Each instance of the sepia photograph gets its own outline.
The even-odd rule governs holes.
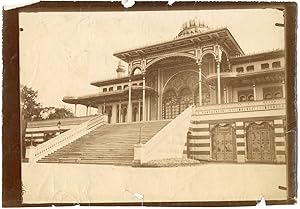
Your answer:
[[[288,95],[287,72],[296,70],[287,65],[285,34],[285,9],[276,7],[262,8],[153,10],[148,8],[142,11],[78,11],[21,9],[18,16],[19,32],[19,65],[21,172],[22,204],[89,203],[136,203],[175,202],[262,201],[284,201],[295,198],[288,195],[288,128],[287,111],[296,111],[287,108]]]

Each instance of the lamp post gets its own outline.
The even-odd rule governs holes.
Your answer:
[[[142,126],[140,126],[139,135],[139,144],[141,144],[141,138]]]
[[[61,123],[62,122],[58,121],[57,126],[59,131],[59,135],[61,131]]]
[[[33,146],[33,133],[31,133],[30,146]]]

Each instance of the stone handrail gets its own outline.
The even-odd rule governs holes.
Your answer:
[[[189,107],[169,123],[154,136],[145,144],[136,144],[134,151],[134,162],[140,163],[144,163],[153,160],[163,159],[170,158],[181,158],[186,140],[186,134],[189,128],[192,110],[192,107]]]
[[[241,102],[224,104],[214,105],[198,106],[194,108],[193,107],[193,111],[192,115],[203,115],[218,114],[227,113],[244,112],[259,111],[266,110],[281,109],[285,108],[285,99],[277,99],[273,100],[267,100],[255,101]]]
[[[107,121],[107,116],[105,115],[99,115],[101,116],[96,116],[89,120],[63,133],[39,145],[35,147],[31,146],[27,148],[26,153],[26,158],[27,156],[29,162],[35,162],[44,157],[63,147],[81,137],[85,135],[94,129],[106,123]]]

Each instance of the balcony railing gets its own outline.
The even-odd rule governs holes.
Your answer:
[[[277,68],[275,67],[271,67],[267,69],[255,68],[253,70],[249,70],[247,71],[246,69],[242,71],[238,72],[234,71],[230,72],[221,72],[220,75],[223,78],[229,77],[227,78],[233,77],[237,77],[245,75],[254,75],[262,73],[271,72],[283,71],[286,69],[282,67]],[[213,73],[206,76],[206,77],[208,80],[212,79],[216,79],[217,77],[217,73]]]
[[[199,106],[195,106],[197,107],[193,108],[193,112],[192,115],[198,116],[199,115],[221,114],[226,113],[248,112],[259,111],[269,110],[284,109],[286,106],[286,100],[284,99],[277,99],[273,100],[266,100],[254,101],[242,102],[223,104],[213,105]]]

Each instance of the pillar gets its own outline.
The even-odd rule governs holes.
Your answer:
[[[112,104],[112,110],[111,123],[117,123],[117,104]]]
[[[138,105],[138,121],[140,121],[141,111],[140,112],[141,104],[140,100],[139,98]]]
[[[128,109],[127,113],[128,111],[127,116],[127,122],[132,122],[132,110],[131,95],[131,89],[132,91],[131,86],[131,79],[129,79],[128,89],[129,87],[128,95],[129,93],[128,98],[128,106],[127,111]]]
[[[283,79],[282,84],[282,95],[284,99],[286,97],[285,86],[285,82]]]
[[[258,100],[257,99],[256,92],[256,84],[254,82],[253,87],[253,91],[254,101]]]
[[[220,68],[220,61],[217,61],[217,94],[218,104],[221,104],[221,83]]]
[[[89,105],[89,109],[88,107],[89,113],[88,113],[90,117],[91,113],[91,105]]]
[[[199,105],[202,106],[202,68],[201,67],[202,63],[200,63],[198,64],[199,74]]]
[[[117,122],[121,123],[122,122],[121,113],[122,109],[121,108],[121,103],[119,103],[119,121]]]
[[[158,92],[157,107],[157,119],[160,120],[161,118],[161,107],[162,109],[161,104],[161,69],[158,69]]]
[[[88,116],[88,107],[90,106],[86,105],[86,116]]]
[[[228,89],[226,85],[224,88],[224,103],[228,103]]]
[[[146,109],[145,111],[146,107],[145,109],[146,105],[145,96],[146,87],[145,78],[145,74],[143,74],[143,100],[142,98],[143,106],[143,110],[142,108],[143,111],[142,112],[143,118],[142,118],[144,122],[146,119]]]
[[[77,115],[77,104],[75,104],[74,116],[76,117]]]
[[[148,96],[147,103],[147,121],[150,121],[150,96]]]

